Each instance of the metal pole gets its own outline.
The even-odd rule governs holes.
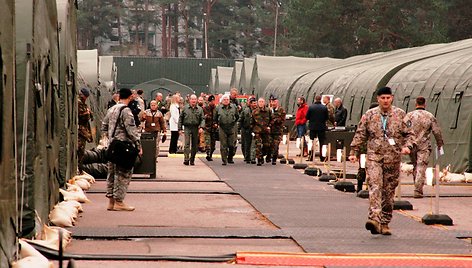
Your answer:
[[[290,137],[289,135],[291,134],[287,134],[286,143],[286,163],[288,166],[289,162],[288,164],[289,160],[288,162],[289,153]]]
[[[346,167],[347,169],[346,164],[346,147],[343,147],[342,162],[343,160],[343,180],[347,179],[346,178]]]
[[[207,20],[208,16],[207,13],[204,13],[204,34],[205,36],[204,41],[205,55],[205,59],[208,59],[208,29]]]
[[[439,151],[437,147],[436,147],[434,160],[435,164],[434,176],[434,180],[433,180],[435,184],[434,186],[435,192],[435,214],[438,215],[439,215],[439,165],[438,161],[439,155]]]
[[[277,37],[278,25],[278,13],[279,5],[278,0],[276,2],[276,9],[275,20],[274,35],[274,39],[273,52],[273,56],[276,56]]]

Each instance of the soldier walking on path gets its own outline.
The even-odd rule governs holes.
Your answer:
[[[215,99],[214,95],[209,95],[208,98],[208,104],[203,108],[205,120],[205,150],[207,155],[206,158],[209,161],[213,161],[212,156],[215,149],[216,138],[218,134],[217,124],[214,124],[214,119],[213,119],[216,106]]]
[[[439,125],[433,114],[425,110],[426,105],[426,101],[424,97],[419,96],[416,100],[416,110],[413,111],[407,114],[405,119],[408,127],[415,134],[416,140],[416,144],[410,152],[410,157],[414,167],[413,174],[414,184],[415,182],[414,198],[423,198],[423,188],[426,177],[426,168],[427,168],[432,148],[431,143],[431,132],[433,133],[439,150],[443,147],[444,143]]]
[[[78,158],[78,164],[79,174],[82,174],[82,167],[83,159],[85,151],[86,143],[88,142],[92,142],[93,138],[90,124],[90,120],[94,121],[93,120],[93,115],[86,102],[87,99],[91,92],[86,88],[82,88],[80,91],[78,101],[78,148],[77,152]]]
[[[195,165],[195,157],[197,152],[199,140],[199,133],[202,133],[205,125],[205,122],[203,113],[203,109],[197,105],[197,99],[196,95],[192,94],[189,99],[189,104],[185,105],[185,106],[180,114],[179,119],[178,127],[180,134],[184,128],[185,137],[184,156],[184,165]]]
[[[264,160],[263,159],[264,155],[270,155],[270,131],[271,133],[270,125],[271,117],[270,110],[266,107],[264,98],[259,98],[258,101],[257,108],[253,111],[252,118],[253,131],[255,135],[254,138],[255,138],[256,150],[257,165],[261,166]]]
[[[234,164],[233,157],[235,154],[235,142],[237,138],[237,124],[239,117],[238,109],[234,104],[230,103],[230,99],[229,95],[223,95],[221,104],[218,106],[216,108],[214,116],[214,123],[218,125],[219,129],[219,133],[220,149],[222,161],[222,165],[226,165],[227,163]]]
[[[356,162],[362,146],[367,142],[367,151],[366,172],[368,180],[370,202],[368,220],[365,226],[372,234],[392,235],[388,225],[392,218],[395,189],[399,182],[401,154],[409,154],[415,142],[413,134],[407,126],[405,119],[405,113],[402,109],[392,106],[393,99],[392,90],[388,87],[382,87],[377,92],[377,99],[379,106],[369,110],[363,115],[359,124],[351,145],[351,150],[349,158],[351,162]]]
[[[159,155],[160,147],[159,145],[161,136],[160,138],[161,132],[163,136],[163,140],[167,139],[166,134],[166,125],[164,117],[162,113],[158,109],[157,101],[153,100],[150,103],[150,108],[145,110],[146,111],[141,112],[140,116],[142,121],[144,121],[144,131],[148,133],[152,133],[152,134],[156,141],[156,150],[155,154],[156,160]]]
[[[271,119],[270,127],[271,131],[270,134],[271,140],[270,138],[271,144],[271,157],[272,165],[276,165],[276,161],[279,153],[279,145],[282,139],[283,130],[285,121],[286,112],[279,104],[277,97],[270,95]]]
[[[128,105],[134,98],[130,89],[124,88],[119,91],[120,99],[119,103],[110,108],[103,120],[101,129],[108,138],[110,143],[114,138],[123,141],[131,141],[139,150],[139,154],[142,155],[142,150],[140,142],[140,134],[135,122],[131,109],[129,109]],[[107,210],[124,211],[133,211],[135,208],[124,203],[124,201],[133,172],[133,168],[128,169],[108,161],[107,192],[105,197],[109,198],[109,202]]]
[[[241,145],[245,162],[249,164],[249,163],[256,164],[255,157],[255,149],[253,136],[252,119],[252,112],[256,109],[257,105],[256,99],[252,96],[248,101],[248,105],[242,110],[239,122],[239,126],[241,129]]]

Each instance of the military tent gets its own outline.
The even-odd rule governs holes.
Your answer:
[[[187,86],[172,80],[163,78],[160,78],[136,85],[131,89],[141,89],[144,91],[143,96],[147,103],[151,100],[155,99],[155,95],[158,93],[162,93],[164,97],[165,96],[179,92],[182,96],[186,96],[188,94],[193,94],[195,93],[191,88]]]
[[[241,74],[241,71],[243,63],[240,61],[236,61],[233,70],[231,77],[230,88],[234,88],[238,89],[239,85],[240,78]]]
[[[243,64],[241,68],[241,72],[238,89],[240,93],[247,94],[251,94],[252,90],[250,87],[250,83],[254,64],[255,59],[251,58],[244,58],[243,60]]]
[[[231,76],[233,71],[233,67],[224,67],[218,66],[217,69],[215,78],[215,93],[224,93],[229,91],[230,89]]]

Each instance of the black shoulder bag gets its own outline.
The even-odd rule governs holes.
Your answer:
[[[128,169],[133,168],[137,157],[139,153],[139,151],[132,142],[128,141],[122,141],[114,138],[115,132],[121,118],[121,111],[128,106],[123,106],[120,110],[114,130],[112,135],[113,139],[109,145],[107,151],[107,160],[123,168]]]

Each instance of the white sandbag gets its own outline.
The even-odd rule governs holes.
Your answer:
[[[67,201],[74,200],[82,203],[89,202],[91,201],[85,196],[86,195],[82,192],[69,192],[62,189],[59,189],[59,190],[64,197],[64,200]]]
[[[54,268],[54,264],[44,257],[33,256],[29,256],[12,263],[12,268]]]
[[[75,184],[75,181],[71,181],[70,179],[69,183],[66,183],[67,189],[67,191],[71,192],[75,192],[83,190],[82,189],[79,185]]]
[[[72,206],[76,208],[77,208],[78,212],[83,212],[83,209],[81,203],[77,201],[71,200],[69,201],[63,201],[58,204],[60,206]]]
[[[402,172],[408,175],[409,175],[413,174],[414,166],[411,164],[403,163],[402,161],[400,169],[401,171]]]
[[[445,173],[444,173],[442,177],[442,181],[454,183],[465,182],[466,180],[465,176],[463,174],[447,172]]]
[[[86,179],[80,178],[75,180],[75,184],[79,186],[80,188],[84,190],[89,190],[91,186],[91,185]]]
[[[57,209],[62,210],[74,219],[76,219],[78,214],[78,210],[75,206],[59,205],[58,203],[55,207],[54,205],[54,209]]]
[[[464,174],[465,180],[467,183],[471,183],[472,181],[472,173],[469,173],[465,172]]]
[[[23,239],[19,239],[20,248],[20,258],[22,259],[31,256],[37,257],[41,257],[47,260],[43,255],[32,246],[24,240]]]
[[[74,223],[74,219],[73,218],[68,211],[60,207],[55,207],[49,214],[49,220],[55,225],[61,227],[72,227]]]
[[[90,183],[95,183],[95,178],[91,175],[85,172],[84,171],[82,175],[77,175],[72,178],[73,179],[84,179],[88,181]]]

